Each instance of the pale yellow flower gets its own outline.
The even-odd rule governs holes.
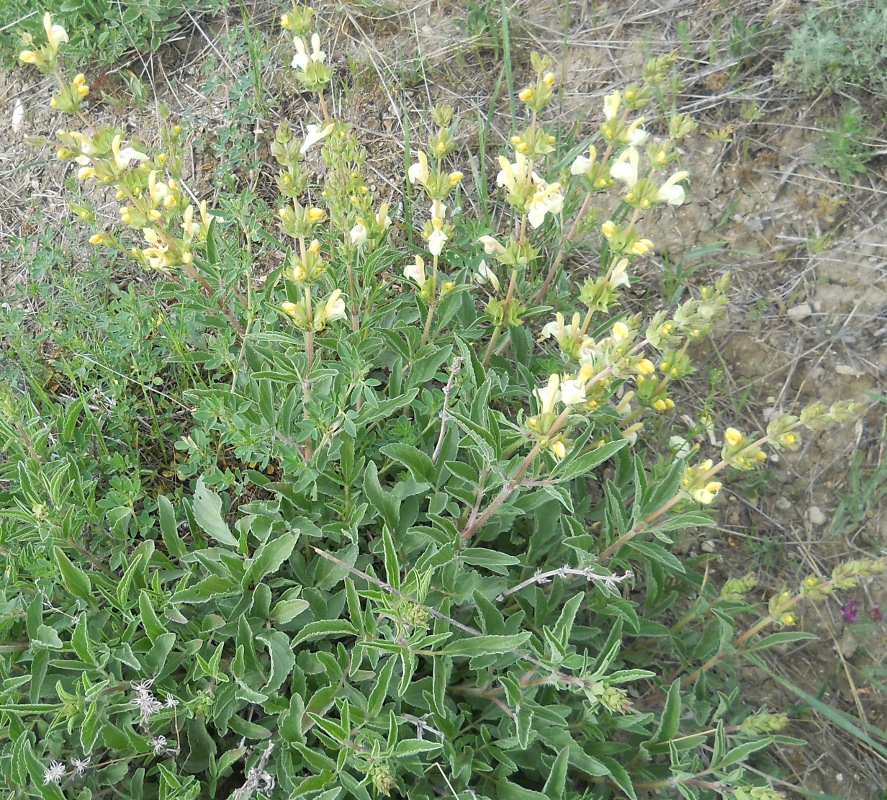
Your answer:
[[[69,41],[68,36],[65,30],[62,26],[56,24],[52,24],[52,18],[50,13],[46,12],[43,19],[44,28],[47,36],[47,40],[51,50],[55,53],[61,44]]]

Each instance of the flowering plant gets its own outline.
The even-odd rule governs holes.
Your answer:
[[[177,489],[158,481],[127,514],[96,486],[79,492],[92,516],[72,531],[76,496],[63,493],[64,479],[42,480],[46,452],[27,435],[27,411],[8,396],[5,427],[13,468],[4,472],[36,548],[60,576],[48,594],[34,593],[9,634],[25,645],[5,665],[2,705],[11,735],[1,770],[21,793],[118,790],[133,798],[456,796],[510,798],[638,796],[644,790],[676,789],[688,798],[730,793],[765,800],[779,795],[744,768],[747,757],[771,743],[785,719],[763,713],[739,720],[734,695],[713,697],[714,667],[730,656],[805,636],[790,630],[796,605],[872,576],[884,564],[857,561],[795,593],[778,592],[743,634],[732,631],[755,581],[734,579],[719,594],[670,551],[674,531],[707,524],[726,469],[753,470],[769,447],[796,447],[800,431],[850,417],[849,403],[777,417],[759,437],[728,427],[720,454],[686,431],[669,451],[650,432],[677,425],[672,387],[691,372],[691,343],[704,343],[728,301],[729,275],[721,275],[679,305],[633,316],[621,306],[634,260],[656,249],[647,211],[685,202],[688,170],[670,170],[691,122],[680,115],[664,121],[669,137],[651,137],[641,116],[671,67],[668,58],[648,64],[643,83],[606,96],[595,140],[569,157],[570,169],[551,174],[559,143],[543,121],[557,84],[548,59],[533,54],[530,81],[517,93],[528,122],[498,156],[497,195],[480,199],[503,210],[504,224],[467,240],[456,111],[440,105],[430,113],[430,141],[407,156],[404,220],[374,196],[362,169],[367,156],[354,129],[332,117],[324,97],[334,72],[308,9],[297,5],[280,20],[293,49],[293,79],[317,98],[318,118],[298,138],[286,122],[275,131],[277,213],[261,222],[278,262],[261,281],[230,217],[195,197],[176,155],[183,132],[176,124],[163,131],[159,149],[88,123],[85,78],[66,83],[57,58],[66,34],[46,17],[47,45],[21,59],[58,78],[54,108],[77,117],[84,130],[57,132],[55,147],[85,184],[110,188],[119,204],[119,224],[103,225],[85,202],[76,207],[95,247],[129,258],[155,276],[160,323],[153,329],[170,364],[189,371],[187,427],[175,441]],[[563,268],[580,245],[596,252],[595,269],[577,286]],[[304,161],[318,153],[326,169],[322,187],[310,187]],[[614,192],[620,209],[599,225],[591,213]],[[108,560],[95,556],[109,527],[117,538]]]

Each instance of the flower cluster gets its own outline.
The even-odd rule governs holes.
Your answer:
[[[448,206],[444,202],[463,179],[463,173],[456,171],[446,171],[443,167],[443,161],[455,148],[452,129],[454,109],[446,105],[439,105],[432,110],[432,117],[437,127],[436,133],[429,142],[430,162],[428,154],[422,150],[417,151],[416,160],[408,169],[407,175],[410,185],[420,185],[431,204],[429,211],[429,219],[423,226],[422,235],[427,243],[429,253],[436,258],[442,254],[446,242],[452,237],[453,229],[452,225],[447,223]]]

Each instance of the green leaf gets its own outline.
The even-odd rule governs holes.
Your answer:
[[[193,510],[195,519],[200,527],[206,534],[220,543],[236,548],[239,544],[238,539],[234,537],[221,515],[222,500],[219,495],[206,487],[203,476],[198,478],[193,500]]]
[[[397,530],[399,518],[400,503],[398,499],[382,488],[378,478],[378,470],[375,464],[371,460],[368,464],[364,474],[363,486],[366,498],[392,531]]]
[[[58,634],[54,629],[42,623],[38,628],[35,636],[31,641],[32,645],[36,645],[43,648],[56,649],[62,649],[63,643]]]
[[[748,653],[768,648],[776,645],[805,640],[816,639],[820,638],[813,633],[801,631],[784,631],[771,634],[742,649],[744,653]]]
[[[627,439],[621,439],[600,446],[587,453],[574,455],[572,454],[557,465],[552,475],[552,479],[563,482],[582,476],[588,475],[593,469],[614,455],[628,444]]]
[[[176,592],[171,599],[172,604],[185,603],[200,603],[241,591],[240,586],[230,578],[215,575],[207,578],[195,585]]]
[[[399,590],[401,582],[400,566],[397,552],[389,526],[385,525],[382,532],[383,548],[386,576],[387,582],[395,589]]]
[[[657,744],[666,742],[674,738],[678,732],[680,724],[681,708],[681,679],[676,679],[670,686],[663,711],[656,731],[647,744]]]
[[[342,620],[322,620],[305,625],[290,645],[294,648],[305,641],[315,641],[319,639],[332,638],[338,638],[344,636],[355,636],[358,631],[350,622]]]
[[[309,607],[309,603],[301,598],[286,600],[279,601],[270,612],[270,618],[275,624],[282,625],[286,624],[303,612]]]
[[[431,457],[417,448],[410,445],[399,443],[393,443],[380,448],[383,454],[406,467],[417,482],[426,482],[434,484],[435,469]]]
[[[78,620],[71,640],[72,646],[75,652],[80,659],[88,664],[98,666],[98,662],[94,653],[89,636],[87,618],[87,614],[81,614]]]
[[[56,563],[60,571],[66,587],[73,596],[92,604],[92,585],[90,579],[86,573],[71,562],[60,547],[54,546],[53,551]]]
[[[569,748],[565,747],[560,750],[551,767],[542,791],[549,800],[562,800],[565,792],[567,771],[569,764]]]
[[[405,739],[398,742],[394,751],[394,756],[398,758],[403,758],[436,751],[442,747],[442,743],[425,740],[413,739]]]
[[[523,646],[531,636],[530,631],[514,635],[491,635],[462,639],[448,643],[442,650],[440,654],[451,656],[476,657],[491,654],[509,653]]]
[[[175,513],[172,504],[164,495],[160,495],[157,499],[158,504],[159,522],[162,537],[170,556],[180,559],[187,554],[187,548],[178,534]]]
[[[637,800],[637,796],[633,787],[631,779],[628,773],[622,765],[613,758],[605,756],[599,757],[600,762],[606,766],[613,781],[631,800]]]
[[[467,548],[460,553],[460,557],[465,564],[483,567],[495,573],[502,575],[508,574],[507,566],[516,566],[522,562],[518,557],[485,548]]]
[[[153,641],[158,637],[168,632],[165,627],[157,615],[154,609],[147,591],[141,590],[139,596],[139,608],[141,621],[147,635]]]
[[[388,657],[379,671],[376,680],[376,682],[368,699],[367,720],[374,720],[381,712],[384,702],[388,695],[388,691],[392,675],[397,662],[396,657]]]
[[[724,755],[723,759],[711,765],[712,769],[722,769],[735,764],[743,762],[752,754],[769,746],[773,741],[772,737],[768,737],[761,739],[747,742],[738,746]]]
[[[268,575],[277,572],[281,566],[291,555],[299,536],[298,532],[289,532],[261,545],[251,561],[244,580],[244,586],[261,582]]]
[[[366,403],[354,419],[354,425],[358,428],[363,428],[376,421],[390,417],[398,410],[410,404],[419,394],[418,389],[413,389],[397,397],[375,403]]]

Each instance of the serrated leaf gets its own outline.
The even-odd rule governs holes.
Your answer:
[[[746,760],[748,756],[769,746],[773,741],[772,737],[767,737],[762,739],[746,742],[727,752],[720,761],[712,763],[711,768],[723,769],[734,764],[740,763]]]
[[[384,702],[388,695],[388,691],[392,675],[398,659],[392,657],[386,659],[378,673],[375,684],[368,699],[367,719],[372,720],[379,715],[382,709]]]
[[[97,666],[98,664],[89,636],[87,620],[86,614],[81,614],[78,620],[71,640],[73,649],[80,660],[92,665]]]
[[[32,645],[36,645],[44,648],[55,649],[62,649],[63,643],[57,632],[52,628],[42,623],[38,628],[35,635],[31,641]]]
[[[816,634],[802,631],[783,631],[771,634],[743,648],[743,652],[752,652],[768,648],[776,645],[819,638]]]
[[[53,549],[55,560],[67,589],[74,596],[92,604],[92,585],[88,575],[71,561],[60,547],[56,546]]]
[[[139,609],[142,625],[149,638],[153,641],[158,637],[168,632],[157,615],[154,609],[147,591],[140,590],[139,597]]]
[[[262,582],[265,577],[278,571],[282,565],[291,555],[299,536],[298,532],[289,532],[261,545],[252,559],[244,579],[244,586]]]
[[[555,469],[551,479],[563,482],[582,476],[588,475],[593,469],[614,455],[629,443],[625,438],[615,441],[606,443],[589,452],[579,455],[571,455],[559,464]]]
[[[221,515],[222,500],[218,495],[207,487],[202,476],[198,478],[193,500],[193,511],[195,519],[202,530],[209,536],[220,543],[236,548],[239,544],[238,538],[234,537]]]
[[[395,748],[394,753],[395,757],[404,758],[438,750],[442,747],[442,743],[425,740],[413,739],[405,739],[398,742]]]
[[[656,731],[648,744],[658,744],[674,739],[679,729],[682,703],[681,698],[681,679],[676,679],[671,685],[667,694],[665,705]]]
[[[309,603],[300,598],[289,600],[284,600],[277,603],[270,612],[270,618],[275,624],[282,625],[286,624],[303,612],[309,607]]]
[[[358,428],[364,428],[372,422],[389,417],[396,411],[410,404],[418,395],[418,389],[413,389],[394,398],[373,403],[366,403],[354,419],[354,425]]]
[[[187,553],[187,549],[178,534],[174,510],[172,504],[163,494],[157,498],[160,530],[169,555],[180,559]]]
[[[560,750],[551,767],[542,791],[549,800],[562,800],[565,792],[567,771],[569,764],[569,748],[565,747]]]
[[[326,638],[336,638],[344,636],[355,636],[358,631],[350,622],[343,620],[321,620],[304,626],[297,637],[292,642],[291,646],[294,648],[301,643]]]
[[[462,639],[448,643],[441,651],[441,655],[471,657],[493,654],[509,653],[523,646],[531,636],[529,631],[513,635],[491,635]]]
[[[427,482],[433,485],[435,472],[433,463],[429,455],[415,447],[402,443],[393,443],[380,448],[383,454],[406,467],[417,482]]]

